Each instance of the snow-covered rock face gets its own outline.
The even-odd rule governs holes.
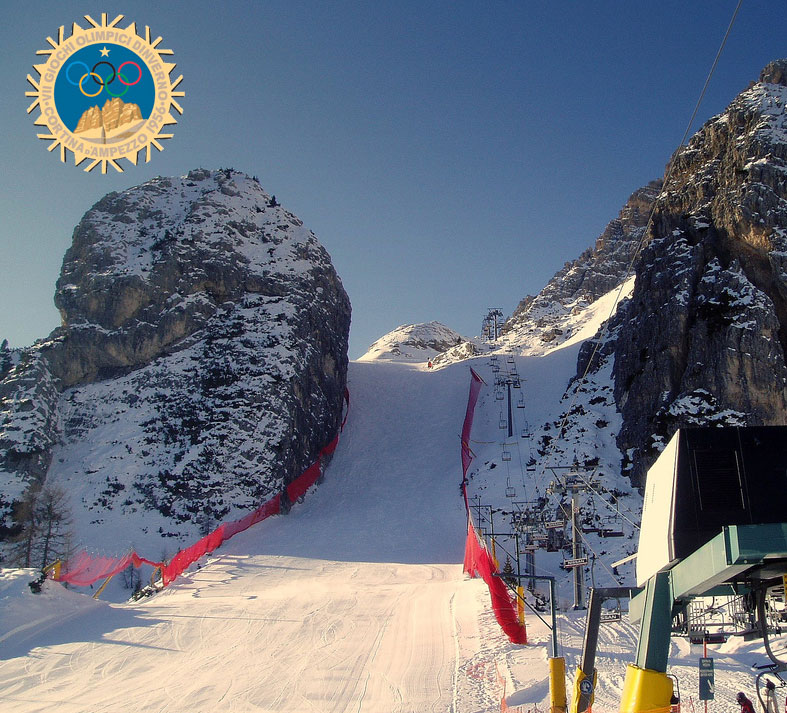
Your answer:
[[[638,481],[677,427],[702,423],[767,425],[784,424],[787,405],[787,189],[787,62],[781,59],[765,68],[760,81],[741,93],[724,113],[709,120],[676,157],[674,171],[656,208],[652,230],[637,266],[636,285],[615,350],[615,395],[624,417],[618,445],[630,454],[632,475]]]
[[[158,178],[123,193],[106,195],[80,222],[64,261],[55,297],[65,325],[31,348],[0,385],[4,413],[0,428],[0,446],[9,446],[10,426],[39,425],[25,439],[38,448],[26,458],[53,457],[46,479],[61,484],[71,494],[76,522],[89,519],[94,527],[83,527],[79,535],[90,540],[90,533],[103,532],[109,540],[122,525],[152,517],[163,533],[190,534],[260,503],[307,467],[339,429],[346,378],[350,303],[326,251],[296,217],[279,206],[253,178],[227,169],[216,171],[196,170],[181,178]],[[62,389],[53,415],[38,402],[29,414],[11,406],[22,399],[12,382],[23,367],[30,372],[43,363]],[[5,471],[0,493],[17,489],[20,478],[29,484],[44,477],[19,464],[26,457],[7,447],[0,455]],[[45,378],[38,389],[49,395]]]
[[[428,323],[402,325],[382,337],[372,344],[367,352],[358,361],[399,361],[420,363],[432,360],[439,355],[469,340],[439,322],[433,321]],[[456,360],[472,356],[473,351],[466,348]]]
[[[537,296],[523,299],[502,329],[508,341],[520,354],[540,355],[566,344],[593,335],[581,334],[584,323],[596,323],[595,310],[589,307],[620,284],[631,264],[637,244],[644,231],[651,208],[661,186],[661,181],[654,181],[632,193],[616,219],[610,222],[595,244],[574,261],[566,263]]]
[[[565,424],[557,450],[582,452],[580,433],[592,431],[579,412],[612,403],[609,378],[614,384],[614,403],[622,418],[616,441],[633,482],[641,484],[644,473],[677,428],[692,425],[772,425],[785,423],[787,408],[787,176],[787,60],[777,60],[764,69],[758,82],[739,95],[725,112],[709,121],[678,154],[667,186],[658,180],[635,192],[592,249],[561,269],[537,297],[525,297],[504,328],[503,347],[524,355],[540,356],[585,339],[578,358],[578,377],[582,377],[601,336],[588,334],[617,300],[621,301],[594,357],[586,385],[573,382],[565,402],[575,405],[551,426]],[[622,283],[642,238],[645,247],[635,260],[635,285]],[[645,231],[654,202],[653,222],[646,236]],[[600,419],[607,424],[615,421],[611,412]]]

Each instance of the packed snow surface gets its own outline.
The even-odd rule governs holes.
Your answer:
[[[548,628],[528,611],[528,647],[509,645],[493,619],[484,582],[466,579],[461,570],[466,521],[460,492],[459,437],[470,382],[467,363],[427,372],[421,364],[380,362],[351,364],[349,384],[352,396],[351,415],[325,480],[286,516],[273,517],[234,538],[160,594],[132,604],[95,601],[48,582],[39,596],[29,592],[30,570],[5,571],[0,578],[0,680],[4,713],[46,711],[160,711],[169,713],[211,711],[487,713],[500,710],[504,685],[508,704],[523,711],[548,710]],[[470,362],[485,380],[475,417],[471,495],[504,509],[508,484],[523,498],[538,490],[538,477],[518,465],[530,457],[532,438],[516,433],[519,445],[497,424],[501,413],[494,387],[494,361],[484,356]],[[514,409],[517,431],[527,416],[533,424],[545,424],[559,417],[565,385],[574,373],[579,344],[571,343],[536,357],[496,351],[507,373],[517,370],[528,409]],[[618,710],[626,664],[633,660],[638,629],[625,619],[602,625],[597,662],[599,677],[594,711]],[[716,658],[716,711],[737,711],[734,694],[742,689],[754,697],[750,664],[765,661],[760,642],[743,643],[738,637],[708,653]],[[580,656],[585,612],[570,610],[570,579],[559,567],[559,553],[536,554],[537,569],[560,577],[559,654],[565,655],[570,684]],[[682,639],[672,640],[670,672],[679,676],[685,705],[697,700],[697,653]],[[630,527],[608,552],[599,538],[587,540],[604,560],[636,547]],[[601,437],[600,464],[614,457],[613,441]],[[600,415],[590,410],[573,426],[577,434]],[[579,400],[610,415],[609,406],[584,393]],[[622,495],[623,506],[636,515],[636,495]],[[510,462],[500,459],[505,446],[518,454]],[[598,566],[598,585],[611,584]],[[609,372],[599,373],[597,388],[603,388]]]

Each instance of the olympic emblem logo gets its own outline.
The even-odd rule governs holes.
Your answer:
[[[135,22],[121,29],[122,14],[109,23],[106,14],[102,14],[100,23],[85,15],[89,26],[85,28],[74,22],[71,37],[65,37],[64,28],[60,26],[57,39],[46,38],[52,48],[37,52],[50,56],[45,63],[33,66],[39,75],[38,81],[28,74],[27,79],[33,89],[25,95],[36,98],[27,110],[40,109],[35,124],[46,128],[49,133],[38,133],[38,138],[50,141],[49,151],[59,147],[61,160],[65,162],[68,154],[72,152],[76,166],[87,161],[86,172],[100,165],[103,174],[109,165],[121,172],[120,159],[125,159],[136,165],[139,156],[144,154],[146,162],[150,160],[153,149],[164,150],[160,142],[174,136],[165,129],[178,123],[173,113],[183,114],[179,99],[185,92],[176,89],[182,81],[182,75],[172,81],[171,74],[176,65],[168,61],[173,51],[159,48],[160,38],[151,39],[150,27],[146,27],[144,36],[137,35]]]
[[[142,70],[139,64],[133,61],[125,61],[116,70],[113,64],[104,60],[97,62],[90,70],[84,62],[74,61],[66,67],[65,78],[72,86],[78,86],[82,94],[89,98],[97,97],[104,89],[110,97],[116,98],[124,96],[130,87],[138,84],[142,78]],[[127,79],[120,71],[126,64],[137,68],[137,78],[131,83]],[[83,83],[89,76],[99,88],[95,93],[89,93],[83,88]],[[85,72],[78,81],[74,81],[70,75],[71,71],[74,66],[84,68]],[[111,77],[105,78],[95,71],[101,65],[107,65],[112,71]],[[111,92],[108,86],[116,80],[126,88],[116,94]]]

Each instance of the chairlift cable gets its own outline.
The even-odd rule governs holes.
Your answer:
[[[635,529],[640,530],[640,526],[635,522],[626,516],[619,506],[614,506],[592,487],[591,483],[584,478],[580,473],[574,473],[598,499],[611,510],[613,510],[623,519],[634,527]]]
[[[625,275],[616,294],[608,316],[602,325],[600,335],[595,344],[581,378],[575,381],[572,401],[567,408],[556,437],[550,444],[549,449],[553,451],[557,442],[567,425],[569,416],[578,398],[580,387],[585,384],[592,365],[608,333],[610,322],[616,311],[622,296],[624,287],[632,273],[634,265],[643,247],[645,239],[652,225],[656,207],[660,198],[665,195],[665,191],[673,172],[679,150],[685,143],[708,87],[735,21],[743,0],[738,0],[737,4],[699,96],[678,147],[672,155],[663,182],[661,191],[651,207],[646,225],[640,236],[637,246],[627,267]],[[552,453],[548,453],[544,455],[545,460]]]

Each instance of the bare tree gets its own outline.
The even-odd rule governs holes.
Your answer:
[[[72,544],[72,520],[65,491],[57,486],[46,485],[42,488],[31,487],[17,507],[16,518],[23,529],[17,537],[12,559],[18,566],[43,568],[54,560],[68,558]]]

